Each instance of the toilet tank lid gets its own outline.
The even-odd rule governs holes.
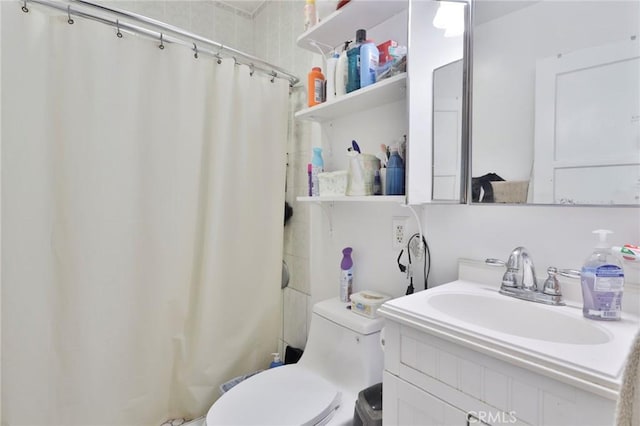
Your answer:
[[[379,318],[371,319],[355,313],[351,312],[349,303],[341,302],[338,297],[322,301],[315,304],[313,310],[314,313],[340,325],[350,329],[355,332],[364,335],[369,335],[380,331],[384,324],[384,318]]]

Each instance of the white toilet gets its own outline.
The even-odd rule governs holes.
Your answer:
[[[347,309],[348,304],[340,302],[337,298],[320,302],[314,305],[308,340],[303,356],[298,363],[270,369],[251,377],[235,386],[213,404],[206,417],[206,425],[341,425],[351,424],[358,392],[374,384],[382,381],[383,355],[380,343],[380,332],[384,319],[369,319],[354,313]]]

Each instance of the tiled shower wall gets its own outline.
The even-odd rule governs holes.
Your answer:
[[[287,345],[303,349],[306,342],[311,312],[310,299],[309,255],[310,219],[309,209],[314,207],[308,204],[296,202],[296,197],[308,195],[308,185],[307,166],[311,157],[312,124],[294,120],[293,113],[304,107],[306,100],[305,82],[306,76],[312,65],[315,55],[296,46],[295,42],[298,36],[304,32],[303,17],[304,1],[288,1],[267,1],[254,17],[255,55],[295,73],[303,82],[291,92],[289,108],[289,127],[287,145],[288,158],[287,171],[286,200],[294,209],[293,216],[285,228],[284,239],[284,258],[289,267],[290,275],[290,284],[283,292],[283,322],[280,340],[280,352]]]

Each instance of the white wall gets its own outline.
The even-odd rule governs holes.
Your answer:
[[[472,176],[479,176],[491,172],[497,173],[507,180],[528,180],[532,168],[534,136],[534,122],[535,70],[536,60],[585,48],[628,39],[632,35],[640,35],[638,26],[640,3],[636,1],[552,1],[541,2],[474,27],[473,88],[473,118],[472,133],[473,147]]]
[[[427,238],[432,250],[434,284],[441,284],[457,279],[457,258],[469,258],[481,260],[491,257],[506,260],[513,249],[518,246],[524,246],[530,251],[539,278],[546,277],[545,271],[548,266],[579,269],[590,254],[597,241],[591,231],[597,229],[610,229],[615,233],[608,238],[612,245],[635,244],[640,243],[640,208],[608,207],[476,205],[426,205],[422,218]],[[638,268],[626,265],[627,279],[638,283]]]

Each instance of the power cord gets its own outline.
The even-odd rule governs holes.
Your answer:
[[[409,261],[409,265],[412,263],[411,254],[412,248],[411,243],[416,237],[421,238],[422,245],[418,245],[418,250],[422,250],[422,247],[424,247],[426,257],[423,263],[424,289],[428,289],[428,278],[430,273],[431,265],[431,261],[430,250],[429,246],[426,241],[424,234],[416,233],[411,236],[408,241],[407,246],[408,255]],[[411,278],[411,282],[409,287],[412,287],[412,276]]]

